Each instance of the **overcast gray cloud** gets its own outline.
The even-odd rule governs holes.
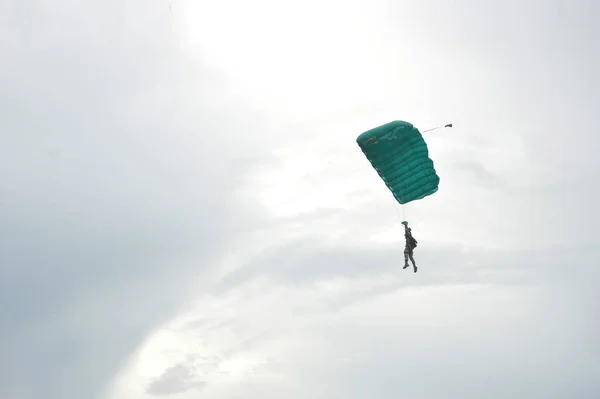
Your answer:
[[[65,399],[102,396],[107,399],[269,397],[359,398],[408,396],[418,398],[595,398],[600,396],[599,245],[597,235],[599,190],[593,186],[600,168],[595,113],[600,105],[595,21],[600,10],[595,1],[504,2],[493,5],[476,1],[403,3],[383,1],[224,2],[159,1],[105,2],[94,5],[64,0],[51,4],[27,1],[1,3],[0,128],[0,397]],[[353,141],[358,133],[393,119],[407,119],[423,129],[452,121],[456,127],[428,134],[429,149],[442,179],[439,193],[400,209]],[[402,238],[398,216],[410,220],[420,245],[415,252],[420,271],[402,270]]]
[[[25,2],[4,7],[2,85],[1,181],[2,187],[0,241],[3,355],[0,395],[4,397],[92,397],[151,329],[178,308],[193,278],[200,278],[231,234],[230,223],[235,214],[228,195],[240,174],[226,165],[229,155],[220,149],[227,146],[232,133],[257,122],[219,93],[224,87],[207,68],[183,62],[167,29],[168,13],[159,3],[135,10],[108,3],[91,10],[79,4],[59,3],[47,9],[40,4]]]

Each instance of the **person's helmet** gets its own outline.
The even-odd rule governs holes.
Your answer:
[[[408,228],[408,231],[411,232],[413,230],[410,228]]]

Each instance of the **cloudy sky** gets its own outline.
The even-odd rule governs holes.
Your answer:
[[[2,0],[0,12],[0,397],[17,399],[384,398],[550,398],[600,398],[600,248],[597,180],[600,168],[597,116],[600,106],[599,4],[593,0],[418,1],[354,0],[255,1],[107,0],[103,2]],[[354,138],[364,131],[395,119],[406,120],[424,129],[452,122],[455,127],[425,134],[441,180],[439,193],[404,207],[398,206],[359,150]],[[414,253],[420,271],[403,270],[402,218],[407,218],[420,245]]]

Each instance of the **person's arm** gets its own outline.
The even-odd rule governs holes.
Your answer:
[[[405,230],[405,234],[408,234],[408,223],[407,221],[403,221],[402,223],[404,226]]]

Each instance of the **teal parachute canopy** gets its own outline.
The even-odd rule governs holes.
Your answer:
[[[405,204],[425,197],[437,192],[440,179],[435,170],[433,160],[429,158],[428,148],[420,131],[411,124],[404,121],[394,121],[365,132],[357,137],[357,143],[373,167],[400,204]]]

